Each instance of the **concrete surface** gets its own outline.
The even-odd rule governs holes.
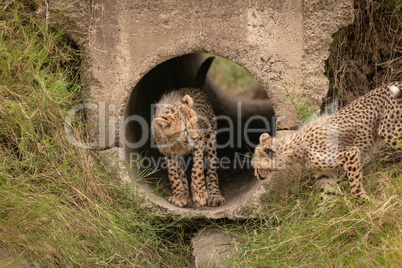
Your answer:
[[[227,58],[239,64],[252,73],[265,88],[274,106],[275,113],[279,119],[278,129],[294,128],[298,123],[296,114],[287,98],[285,88],[292,90],[303,99],[311,96],[316,100],[318,108],[322,98],[328,91],[328,82],[324,74],[324,62],[329,54],[328,50],[332,40],[331,36],[341,27],[347,26],[353,19],[353,0],[312,0],[220,1],[149,1],[55,0],[50,2],[50,10],[55,14],[53,20],[67,26],[67,30],[75,41],[86,51],[83,72],[85,86],[89,92],[88,99],[114,105],[100,121],[106,132],[100,136],[105,138],[101,145],[112,146],[117,139],[119,128],[114,128],[113,135],[109,136],[109,116],[122,116],[134,87],[145,74],[159,64],[174,57],[196,52],[206,52]],[[57,8],[63,6],[69,6],[66,10],[60,13]]]
[[[134,192],[138,199],[143,202],[143,206],[147,207],[151,211],[163,214],[183,216],[190,218],[203,218],[218,219],[222,218],[237,219],[244,219],[256,217],[260,212],[260,204],[262,196],[266,192],[266,188],[262,182],[255,178],[250,170],[239,171],[235,172],[235,176],[228,176],[224,179],[220,178],[220,184],[221,194],[226,198],[226,205],[217,207],[209,207],[207,206],[199,208],[192,207],[180,208],[173,205],[167,202],[167,198],[171,195],[170,185],[168,183],[156,191],[156,184],[152,183],[152,179],[148,178],[144,180],[135,175],[135,170],[128,171],[124,159],[124,149],[112,148],[101,152],[107,155],[114,164],[118,168],[120,177],[123,182],[134,186]]]
[[[243,101],[247,108],[241,116],[261,114],[268,118],[275,112],[278,130],[294,129],[299,124],[296,113],[285,91],[294,92],[301,101],[312,100],[320,107],[322,97],[326,95],[328,88],[328,81],[324,75],[324,63],[328,56],[333,34],[341,27],[347,26],[353,19],[353,0],[322,0],[192,1],[164,0],[160,1],[94,0],[53,0],[48,3],[52,22],[62,24],[73,39],[84,50],[82,72],[87,101],[96,105],[97,109],[89,109],[89,120],[97,137],[97,145],[102,148],[121,147],[123,160],[128,161],[131,154],[149,149],[151,155],[158,155],[151,147],[149,138],[146,144],[135,148],[129,148],[128,143],[140,140],[146,129],[140,128],[137,123],[121,124],[129,115],[140,115],[148,125],[151,117],[150,107],[165,90],[191,85],[199,62],[199,52],[208,53],[227,58],[247,69],[261,84],[269,95],[270,105],[265,100]],[[260,197],[265,191],[263,185],[254,178],[250,169],[235,171],[223,171],[229,174],[221,183],[227,204],[221,208],[179,209],[168,204],[165,199],[169,187],[155,195],[153,188],[155,184],[138,181],[138,187],[151,196],[150,200],[167,213],[185,215],[199,215],[215,218],[223,217],[236,218],[249,217],[257,211]],[[205,89],[211,98],[216,112],[235,117],[237,99],[221,93],[209,77]],[[228,156],[238,149],[246,149],[242,146],[223,153]],[[132,172],[129,179],[137,181],[136,173]]]

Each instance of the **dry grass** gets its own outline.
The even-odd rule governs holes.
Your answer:
[[[47,23],[33,16],[36,5],[33,1],[7,1],[0,4],[1,37],[0,42],[0,258],[0,265],[7,267],[21,264],[38,267],[156,266],[175,266],[187,263],[188,250],[184,244],[183,225],[175,224],[173,219],[160,219],[142,207],[130,188],[121,184],[116,175],[118,171],[111,166],[105,158],[96,151],[78,148],[69,143],[64,134],[64,118],[69,110],[80,102],[81,86],[79,76],[79,53],[60,29],[52,29]],[[75,121],[75,132],[86,134],[85,124]]]
[[[0,259],[0,266],[25,265],[37,267],[82,267],[114,266],[179,267],[188,266],[188,237],[205,223],[158,217],[145,209],[129,188],[122,185],[116,176],[116,170],[97,152],[73,147],[64,137],[63,118],[69,109],[80,102],[79,53],[64,34],[31,16],[34,5],[29,1],[7,1],[0,4],[0,24],[1,28],[0,51]],[[347,266],[372,267],[402,267],[402,166],[395,152],[384,151],[377,155],[377,160],[365,163],[365,186],[374,201],[364,205],[337,196],[329,208],[316,214],[318,193],[301,181],[298,187],[290,188],[287,195],[267,195],[263,206],[265,212],[259,218],[236,222],[223,221],[214,224],[240,237],[244,241],[227,267],[265,267],[270,266],[291,267],[343,267]],[[354,25],[339,32],[329,63],[332,86],[345,103],[384,81],[400,79],[400,27],[390,23],[400,20],[398,1],[366,1],[356,0],[357,19]],[[77,133],[85,133],[85,125],[76,121]],[[347,188],[340,187],[348,194]]]
[[[386,169],[382,168],[383,161],[371,161],[365,165],[365,186],[372,199],[370,203],[362,205],[351,197],[348,187],[341,185],[341,191],[351,199],[345,199],[338,195],[323,207],[317,208],[319,192],[311,189],[310,185],[303,182],[301,176],[299,184],[292,188],[290,194],[266,196],[266,211],[258,219],[221,227],[245,241],[240,250],[235,253],[237,257],[230,262],[226,267],[355,267],[398,267],[402,265],[402,163],[388,164]],[[287,172],[282,179],[288,181]]]
[[[340,190],[350,198],[345,200],[340,196],[336,197],[325,206],[317,210],[318,192],[313,190],[307,178],[303,176],[296,170],[283,174],[283,181],[295,183],[292,187],[285,186],[290,192],[282,191],[280,195],[273,193],[265,198],[266,211],[259,219],[223,227],[246,242],[227,267],[398,267],[402,266],[402,173],[401,152],[386,149],[374,155],[373,159],[364,164],[364,185],[372,200],[370,203],[362,205],[352,198],[347,183],[340,184]],[[338,32],[331,48],[331,55],[327,62],[327,73],[331,82],[331,88],[326,104],[338,99],[341,107],[369,91],[390,81],[402,80],[402,1],[371,1],[355,0],[355,18],[354,24]]]
[[[402,1],[398,0],[355,0],[355,20],[353,24],[341,30],[335,35],[333,43],[331,47],[331,54],[327,62],[327,73],[330,80],[330,89],[326,103],[330,103],[335,99],[339,100],[341,107],[356,98],[375,88],[391,81],[402,80]]]

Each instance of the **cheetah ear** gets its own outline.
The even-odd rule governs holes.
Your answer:
[[[183,103],[189,106],[190,107],[192,107],[193,103],[194,103],[192,98],[188,95],[185,95],[182,100],[182,104]]]
[[[161,130],[162,129],[169,125],[169,122],[166,120],[160,117],[158,117],[154,119],[154,124],[158,126]]]
[[[262,143],[271,138],[271,137],[268,133],[264,133],[260,136],[259,141],[261,143]]]
[[[260,154],[263,152],[263,148],[259,146],[258,145],[255,149],[254,153],[255,155],[258,151]]]

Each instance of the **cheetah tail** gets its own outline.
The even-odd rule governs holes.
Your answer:
[[[395,85],[393,85],[389,87],[390,90],[394,98],[402,98],[402,93],[401,89],[397,86]]]
[[[203,62],[198,71],[195,79],[193,87],[201,89],[204,85],[207,73],[214,59],[214,57],[209,57]]]

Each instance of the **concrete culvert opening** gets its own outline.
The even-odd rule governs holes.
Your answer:
[[[203,89],[209,98],[218,120],[217,147],[219,162],[217,169],[221,193],[226,198],[226,205],[215,207],[206,206],[199,208],[191,207],[179,208],[169,203],[167,199],[172,193],[163,156],[158,150],[154,142],[150,129],[155,105],[163,94],[172,90],[192,86],[197,70],[207,55],[200,53],[194,53],[173,58],[154,67],[135,85],[132,91],[125,110],[126,125],[123,136],[126,140],[123,149],[126,163],[130,168],[131,177],[146,194],[148,199],[155,203],[166,213],[180,215],[204,216],[210,218],[245,218],[255,213],[258,206],[259,198],[264,190],[260,181],[254,177],[250,154],[258,143],[259,135],[265,132],[275,135],[275,118],[273,109],[262,86],[248,73],[239,66],[232,73],[219,65],[229,66],[234,64],[227,64],[224,59],[217,57],[211,67]],[[184,159],[184,166],[189,183],[191,183],[191,171],[192,165],[191,154]],[[233,90],[230,81],[225,85],[225,76],[235,81],[243,78],[243,85],[236,85],[237,89]],[[233,78],[236,73],[246,77]]]

